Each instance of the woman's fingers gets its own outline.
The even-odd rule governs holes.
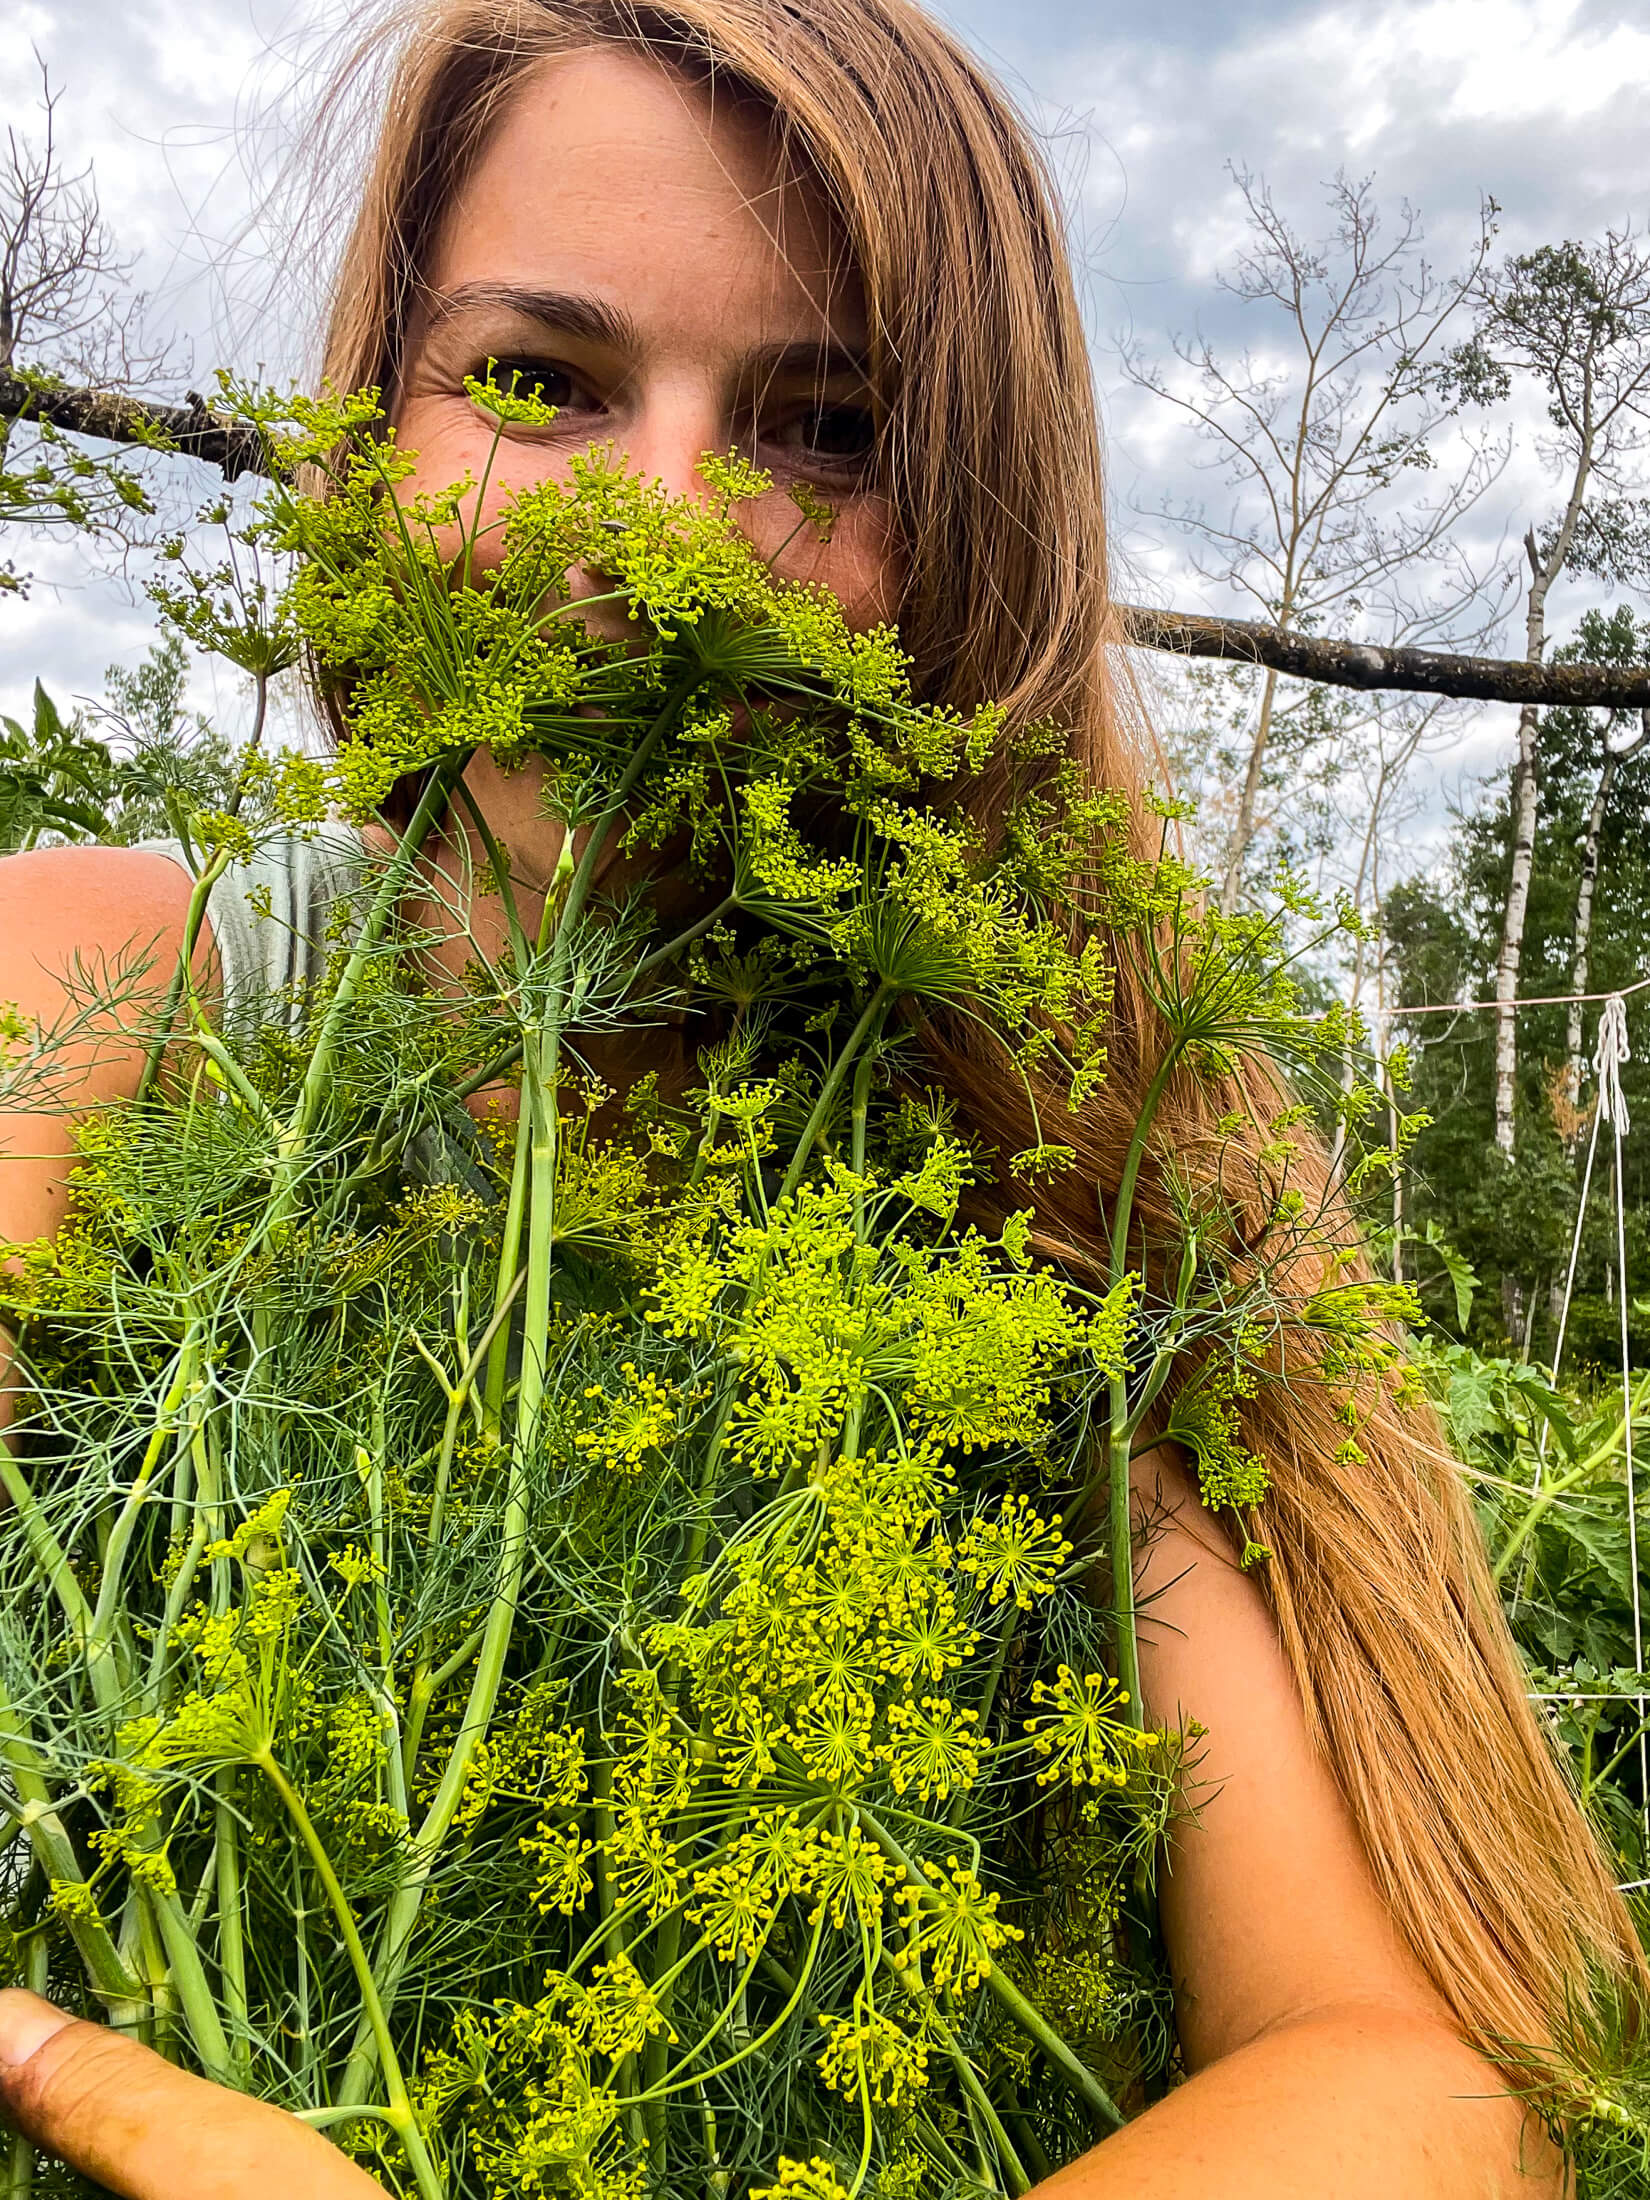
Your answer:
[[[0,1991],[0,2111],[24,2135],[126,2200],[266,2200],[274,2192],[308,2200],[383,2200],[383,2189],[315,2132],[281,2111],[184,2073],[137,2043],[98,2025],[74,2020],[27,1991]]]

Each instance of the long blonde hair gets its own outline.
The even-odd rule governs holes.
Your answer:
[[[550,55],[610,42],[641,50],[765,104],[788,159],[829,194],[866,290],[881,466],[908,560],[901,624],[925,696],[963,708],[991,696],[1022,721],[1058,720],[1089,783],[1139,792],[1147,750],[1117,673],[1097,424],[1088,355],[1050,178],[1026,128],[992,79],[913,0],[409,0],[357,52],[348,83],[375,54],[393,63],[383,120],[334,293],[324,372],[341,390],[374,383],[392,392],[437,226],[523,77]],[[1465,2035],[1480,2044],[1548,2042],[1600,1975],[1642,2008],[1650,1973],[1603,1856],[1531,1711],[1466,1491],[1435,1416],[1379,1398],[1350,1465],[1327,1388],[1266,1383],[1249,1409],[1249,1440],[1270,1465],[1264,1581],[1316,1742],[1336,1771],[1391,1914]],[[1039,1193],[1043,1217],[1076,1259],[1099,1259],[1094,1193],[1113,1190],[1160,1040],[1143,991],[1121,977],[1108,1084],[1076,1129],[1081,1161],[1066,1214]],[[1028,1143],[1011,1080],[960,1037],[945,1046],[945,1073],[973,1122],[1009,1152]],[[1188,1080],[1175,1086],[1159,1150],[1188,1155],[1215,1149],[1214,1122],[1232,1103]],[[1168,1224],[1168,1186],[1147,1167],[1140,1198]],[[1309,1154],[1301,1165],[1327,1199],[1327,1162]],[[1275,1104],[1256,1075],[1257,1118]]]

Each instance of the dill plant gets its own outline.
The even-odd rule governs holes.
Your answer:
[[[1295,1106],[1278,1099],[1243,1263],[1218,1170],[1187,1178],[1169,1241],[1147,1239],[1134,1192],[1164,1092],[1263,1052],[1304,1073],[1343,1056],[1345,1024],[1304,1011],[1283,944],[1303,901],[1260,920],[1210,916],[1173,856],[1141,860],[1121,801],[1074,786],[1057,733],[919,705],[893,632],[852,633],[829,596],[775,580],[732,521],[764,481],[736,458],[705,461],[708,504],[677,503],[598,455],[510,502],[495,570],[471,570],[483,483],[416,500],[373,398],[294,404],[239,392],[281,475],[254,533],[297,564],[274,620],[338,693],[349,734],[329,760],[248,755],[232,808],[190,821],[201,868],[137,1102],[82,1120],[71,1219],[54,1242],[11,1247],[4,1307],[21,1340],[0,1537],[0,1736],[13,1974],[325,2129],[406,2196],[1015,2193],[1091,2144],[1166,2078],[1171,2031],[1151,1943],[1151,1863],[1181,1787],[1187,1737],[1143,1726],[1128,1549],[1129,1458],[1167,1431],[1196,1458],[1206,1502],[1239,1511],[1256,1562],[1266,1473],[1237,1432],[1283,1316],[1282,1270],[1328,1226],[1291,1186]],[[1161,1017],[1165,1045],[1110,1213],[1107,1272],[1080,1278],[1035,1257],[1035,1203],[986,1225],[974,1198],[994,1170],[923,1067],[924,1018],[974,1018],[1024,1085],[1037,1142],[1002,1163],[1024,1184],[1071,1167],[1062,1125],[1100,1084],[1117,956],[1133,958]],[[411,823],[334,918],[328,975],[306,998],[209,1010],[189,972],[208,894],[238,853],[337,811],[362,821],[410,782]],[[461,1001],[432,990],[404,905],[417,851],[480,749],[543,759],[561,853],[541,921],[524,922],[484,817],[469,808],[507,922],[503,957],[473,951]],[[1356,1444],[1359,1394],[1392,1374],[1403,1293],[1332,1285],[1305,1310]],[[50,1034],[9,1028],[8,1102],[52,1105],[54,1050],[142,973],[111,964]],[[680,1018],[694,1067],[685,1085],[604,1080],[604,1040]],[[635,621],[626,645],[598,639],[569,611],[569,569],[592,570]],[[990,763],[1016,788],[992,845],[965,821],[955,790]],[[695,879],[694,914],[666,923],[648,864]],[[176,598],[228,634],[219,575]],[[505,418],[537,404],[488,382],[471,394]],[[10,2190],[63,2177],[16,2150]]]

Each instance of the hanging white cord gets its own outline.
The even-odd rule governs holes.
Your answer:
[[[1611,1122],[1614,1144],[1614,1173],[1624,1424],[1623,1430],[1635,1671],[1644,1673],[1642,1601],[1639,1575],[1636,1488],[1633,1446],[1633,1401],[1628,1337],[1629,1305],[1625,1248],[1625,1205],[1622,1160],[1623,1137],[1630,1124],[1620,1076],[1621,1065],[1630,1059],[1625,1002],[1621,995],[1611,995],[1602,1011],[1595,1057],[1599,1113]],[[1639,1723],[1638,1752],[1645,1833],[1650,1844],[1650,1753],[1646,1733],[1646,1698],[1641,1692],[1634,1701]]]
[[[1596,1154],[1602,1107],[1595,1107],[1587,1157],[1579,1200],[1571,1250],[1551,1367],[1551,1379],[1556,1385],[1572,1302],[1574,1285],[1589,1192]],[[1532,1494],[1539,1493],[1543,1477],[1544,1457],[1550,1426],[1543,1420],[1538,1440],[1537,1455]],[[1622,997],[1612,996],[1619,1006]]]
[[[1556,1386],[1573,1298],[1574,1285],[1598,1143],[1599,1130],[1604,1111],[1601,1105],[1595,1105],[1589,1143],[1549,1378]],[[1510,1613],[1516,1615],[1526,1587],[1533,1558],[1533,1546],[1526,1546],[1514,1581]],[[1539,1432],[1531,1491],[1532,1498],[1539,1495],[1543,1483],[1545,1451],[1550,1433],[1550,1423],[1544,1419]],[[1595,1051],[1595,1069],[1602,1091],[1602,1074],[1599,1053]],[[1609,999],[1620,1007],[1623,997],[1616,994]],[[1604,1046],[1602,1018],[1598,1049]],[[1616,1089],[1619,1096],[1619,1071],[1616,1072]]]

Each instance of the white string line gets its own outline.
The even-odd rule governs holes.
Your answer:
[[[1558,1691],[1528,1692],[1528,1700],[1535,1702],[1549,1702],[1565,1704],[1596,1703],[1616,1703],[1636,1700],[1632,1695],[1619,1692]]]
[[[1623,1431],[1635,1672],[1644,1673],[1642,1596],[1639,1570],[1635,1468],[1633,1448],[1633,1400],[1630,1369],[1629,1310],[1625,1240],[1625,1200],[1622,1151],[1624,1134],[1631,1125],[1619,1072],[1630,1056],[1624,998],[1619,993],[1606,1000],[1600,1022],[1595,1061],[1598,1074],[1598,1113],[1611,1121],[1614,1151],[1614,1189],[1617,1249],[1618,1298],[1624,1416]],[[1650,1740],[1645,1733],[1646,1697],[1641,1693],[1634,1698],[1640,1721],[1637,1752],[1641,1779],[1641,1802],[1646,1841],[1650,1846]]]
[[[1517,998],[1506,1003],[1494,998],[1393,1007],[1389,1012],[1393,1021],[1400,1022],[1419,1015],[1464,1013],[1474,1011],[1497,1011],[1545,1006],[1595,1003],[1628,998],[1650,987],[1650,975],[1626,986],[1603,992]]]
[[[1574,1285],[1596,1152],[1602,1110],[1595,1109],[1566,1278],[1564,1294],[1549,1378],[1556,1385],[1571,1308]],[[1544,1418],[1539,1435],[1532,1495],[1539,1493],[1542,1481],[1545,1451],[1551,1425]],[[1625,1276],[1621,1286],[1625,1294]]]

